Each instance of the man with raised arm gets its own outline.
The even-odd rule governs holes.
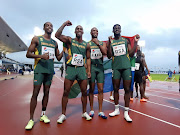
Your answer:
[[[88,73],[88,77],[92,76],[91,75],[90,66],[91,66],[90,55],[90,45],[82,39],[83,31],[83,27],[79,25],[77,27],[76,25],[75,32],[76,36],[77,37],[73,38],[63,35],[62,34],[63,29],[67,26],[71,26],[72,24],[69,20],[65,22],[64,22],[60,28],[57,31],[55,35],[55,37],[67,45],[68,53],[68,54],[70,57],[70,58],[67,62],[67,67],[64,84],[64,91],[62,99],[62,113],[59,117],[57,121],[57,123],[63,123],[63,122],[66,118],[66,109],[68,101],[68,96],[72,85],[75,79],[76,80],[77,80],[81,90],[82,95],[81,99],[82,103],[82,113],[83,111],[82,118],[83,116],[86,120],[90,120],[92,119],[88,114],[86,111],[87,101],[87,75],[86,70],[84,65],[85,59],[86,57],[87,59]]]
[[[110,37],[109,36],[109,40],[107,44],[108,49],[107,54],[108,58],[111,58],[112,56],[112,76],[114,93],[115,111],[114,111],[108,115],[112,117],[120,114],[119,107],[119,87],[121,78],[123,79],[123,83],[125,94],[124,93],[125,106],[124,117],[127,122],[132,122],[132,120],[129,116],[128,112],[129,108],[130,96],[131,75],[131,67],[129,55],[132,58],[136,49],[137,43],[139,39],[139,37],[137,34],[135,37],[134,45],[132,49],[131,46],[129,42],[126,38],[121,37],[121,27],[119,24],[115,24],[113,27],[114,38]]]

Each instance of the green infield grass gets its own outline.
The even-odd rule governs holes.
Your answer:
[[[149,75],[152,77],[152,80],[163,81],[165,81],[165,79],[169,76],[166,74],[153,74]],[[171,77],[174,78],[173,80],[167,79],[166,81],[170,81],[177,82],[179,81],[179,75],[175,75],[175,79],[174,77],[174,75]]]

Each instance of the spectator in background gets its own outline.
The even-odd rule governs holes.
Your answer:
[[[174,69],[173,73],[175,76],[176,73]]]
[[[63,77],[63,73],[64,69],[63,64],[60,68],[61,72],[61,77]]]

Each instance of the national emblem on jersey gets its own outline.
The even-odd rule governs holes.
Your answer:
[[[40,38],[40,41],[43,41],[43,38]]]

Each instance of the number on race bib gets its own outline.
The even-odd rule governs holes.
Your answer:
[[[91,59],[100,59],[102,57],[102,53],[101,53],[100,49],[91,49]]]
[[[83,66],[83,56],[80,54],[73,54],[72,63],[72,65],[81,66]]]
[[[135,70],[139,70],[140,64],[141,63],[135,63]]]
[[[125,44],[120,44],[122,45],[113,46],[114,56],[119,56],[127,54],[126,53],[126,51]]]
[[[42,55],[49,52],[49,59],[54,59],[55,53],[55,49],[50,47],[42,46]]]

